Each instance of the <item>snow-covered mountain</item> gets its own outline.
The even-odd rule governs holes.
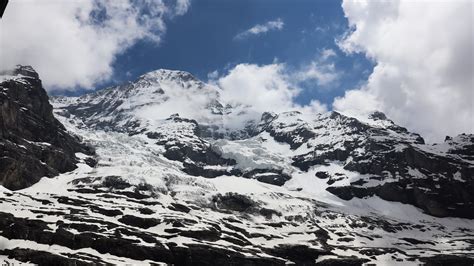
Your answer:
[[[158,70],[142,75],[137,81],[76,97],[56,97],[51,99],[56,117],[72,136],[80,136],[84,150],[76,150],[77,169],[54,177],[46,177],[26,189],[4,188],[0,191],[0,256],[6,259],[46,264],[130,263],[134,264],[165,263],[181,265],[278,265],[282,264],[313,265],[360,265],[364,263],[391,264],[472,265],[474,260],[474,135],[464,134],[447,139],[443,144],[425,144],[422,137],[397,125],[378,111],[362,121],[335,112],[312,114],[289,110],[278,114],[268,112],[256,115],[250,105],[224,102],[217,86],[203,83],[188,73],[180,71]],[[5,92],[29,85],[31,79],[18,73],[3,76],[0,86]],[[0,164],[16,159],[4,152]],[[42,91],[38,76],[31,89]],[[2,104],[2,122],[9,109]],[[31,136],[21,136],[26,142]],[[5,99],[13,97],[4,93]],[[2,136],[2,143],[9,141]]]
[[[209,136],[221,137],[225,135],[236,134],[257,115],[248,106],[240,103],[236,104],[225,103],[220,95],[220,90],[217,86],[203,83],[187,72],[160,69],[140,76],[136,81],[77,97],[54,97],[54,103],[57,108],[61,108],[76,116],[89,119],[82,120],[86,127],[109,131],[124,132],[131,134],[135,134],[153,130],[161,125],[162,121],[177,113],[181,116],[199,121],[200,129]]]

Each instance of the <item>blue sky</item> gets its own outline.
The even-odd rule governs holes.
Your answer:
[[[277,0],[268,5],[268,0],[194,0],[185,14],[174,18],[167,22],[167,29],[159,44],[146,40],[141,40],[118,56],[113,64],[114,72],[112,80],[99,86],[104,87],[134,79],[143,73],[160,68],[175,69],[189,71],[202,80],[206,81],[209,73],[217,70],[220,74],[225,74],[227,70],[240,63],[247,63],[263,65],[277,61],[284,64],[289,68],[299,68],[318,58],[323,49],[331,49],[337,53],[332,59],[338,74],[337,81],[322,87],[314,82],[301,83],[303,90],[296,99],[297,103],[306,104],[312,99],[317,99],[331,106],[334,97],[343,95],[345,90],[354,88],[360,83],[366,80],[373,67],[363,54],[346,55],[338,49],[334,39],[340,38],[348,29],[347,20],[344,16],[340,1],[328,0],[313,1],[307,0],[288,1],[284,0]],[[285,24],[280,30],[273,30],[262,34],[236,38],[238,34],[258,24],[264,24],[279,19]],[[73,94],[81,94],[80,89]]]

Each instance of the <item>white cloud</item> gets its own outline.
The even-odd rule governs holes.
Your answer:
[[[234,67],[226,76],[220,78],[218,83],[222,90],[221,96],[226,102],[243,103],[253,106],[258,112],[271,111],[285,111],[293,107],[292,99],[300,92],[297,88],[292,87],[289,83],[284,72],[284,66],[280,64],[273,64],[260,66],[253,64],[240,64]]]
[[[303,106],[295,103],[294,99],[301,91],[296,84],[293,83],[293,77],[288,72],[284,64],[273,63],[273,64],[259,66],[254,64],[240,64],[236,66],[226,75],[220,78],[217,83],[221,90],[220,94],[223,101],[235,105],[250,106],[250,109],[244,108],[248,115],[254,118],[259,118],[262,112],[268,111],[277,112],[281,112],[293,110],[316,113],[327,111],[327,107],[314,99],[309,105]]]
[[[312,60],[310,63],[303,66],[299,70],[294,72],[293,75],[297,82],[316,82],[317,86],[324,87],[333,84],[337,81],[341,74],[338,70],[337,72],[334,62],[330,60],[338,55],[336,53],[333,49],[323,49],[315,60]]]
[[[190,0],[176,0],[176,8],[175,6],[176,14],[179,15],[184,15],[186,13],[190,6]]]
[[[439,141],[446,135],[455,135],[463,132],[470,133],[474,132],[474,116],[473,25],[473,2],[468,0],[448,1],[411,1],[407,0],[393,1],[344,1],[342,6],[353,30],[338,43],[346,53],[363,52],[377,64],[365,85],[355,90],[347,91],[344,97],[338,98],[333,103],[334,109],[356,116],[363,115],[370,111],[377,109],[383,111],[396,122],[422,134],[430,141]]]
[[[298,80],[303,81],[314,81],[320,86],[326,86],[332,83],[338,78],[338,74],[336,72],[334,64],[323,64],[317,61],[312,61],[309,65],[305,66],[301,71],[297,73]]]
[[[72,89],[76,86],[90,87],[95,84],[109,79],[113,73],[112,65],[116,57],[139,40],[146,39],[156,43],[160,42],[162,35],[165,31],[165,19],[184,14],[189,7],[189,0],[178,0],[173,4],[168,5],[162,0],[153,1],[149,0],[134,1],[130,0],[78,0],[60,1],[12,0],[0,24],[0,54],[1,68],[10,68],[17,64],[25,64],[32,65],[40,74],[47,89],[59,88],[64,89]]]
[[[253,35],[258,35],[266,33],[270,31],[283,29],[284,25],[284,21],[279,18],[278,19],[266,22],[265,24],[258,24],[245,31],[240,33],[235,36],[235,39],[243,39]]]
[[[233,124],[242,127],[246,120],[259,120],[262,112],[272,112],[279,113],[289,111],[299,111],[305,113],[320,113],[328,111],[328,107],[314,98],[309,104],[303,105],[296,103],[295,99],[302,91],[301,82],[316,82],[318,85],[325,86],[332,82],[336,81],[340,73],[336,71],[334,64],[331,61],[336,55],[335,51],[328,49],[324,49],[320,51],[319,56],[308,64],[296,69],[288,67],[285,63],[279,63],[277,59],[271,64],[264,65],[248,64],[238,64],[223,75],[219,76],[217,70],[208,74],[209,82],[215,85],[219,92],[222,102],[231,104],[236,109],[232,112],[241,114],[232,118],[240,121],[232,121]]]
[[[304,113],[318,113],[327,111],[327,106],[315,100],[304,106],[294,103],[294,98],[300,93],[300,89],[292,83],[292,79],[284,64],[273,63],[268,65],[242,64],[237,65],[220,77],[216,71],[210,73],[211,78],[208,83],[203,86],[192,85],[187,86],[171,81],[162,81],[160,86],[165,92],[165,101],[158,100],[159,104],[143,104],[142,100],[147,102],[151,99],[134,100],[142,106],[137,113],[142,118],[164,119],[175,113],[183,117],[195,119],[202,124],[220,125],[224,129],[239,130],[244,128],[249,121],[260,121],[263,112],[273,112],[277,113],[289,111],[300,111]],[[224,115],[211,115],[219,109],[214,109],[216,100],[225,107],[232,107],[222,111]],[[157,88],[150,87],[151,92]]]
[[[207,75],[207,79],[208,77],[209,82],[213,83],[213,81],[217,79],[219,77],[219,73],[218,70],[213,70],[215,71],[209,72]]]
[[[336,52],[332,49],[323,49],[321,53],[321,60],[324,61],[325,61],[333,57],[337,56]]]

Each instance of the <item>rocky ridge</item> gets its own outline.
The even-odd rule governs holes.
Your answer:
[[[31,67],[19,66],[10,72],[0,73],[0,185],[13,190],[28,187],[35,183],[43,176],[51,177],[62,173],[74,170],[78,161],[75,155],[76,151],[90,154],[94,153],[90,148],[80,143],[80,139],[76,136],[69,134],[64,127],[53,115],[53,109],[43,88],[38,75]]]

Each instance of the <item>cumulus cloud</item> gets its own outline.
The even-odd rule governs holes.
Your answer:
[[[295,110],[306,112],[318,113],[326,111],[327,107],[315,99],[308,105],[302,106],[294,102],[294,98],[302,91],[293,81],[292,73],[288,72],[284,64],[276,63],[269,65],[241,64],[237,65],[226,74],[218,79],[217,84],[220,88],[220,93],[223,100],[234,105],[250,106],[250,109],[245,108],[246,112],[249,112],[259,116],[265,111],[280,112]]]
[[[340,48],[347,53],[365,53],[367,57],[375,61],[376,65],[366,84],[360,88],[348,91],[343,97],[335,99],[333,106],[336,110],[355,116],[362,116],[376,109],[383,111],[396,122],[422,134],[430,141],[439,141],[446,135],[454,135],[463,132],[470,133],[474,132],[474,116],[473,25],[473,2],[467,0],[430,2],[402,0],[398,1],[350,1],[344,0],[342,6],[352,29],[339,43]]]
[[[267,111],[283,111],[292,108],[292,99],[297,95],[299,91],[288,83],[287,79],[284,73],[284,67],[280,64],[273,64],[260,66],[253,64],[240,64],[234,67],[226,76],[219,79],[218,83],[222,89],[221,95],[227,102],[244,103],[253,106],[260,112]]]
[[[293,75],[295,79],[299,82],[316,82],[317,85],[322,87],[327,86],[334,83],[342,75],[338,70],[337,72],[334,62],[330,59],[337,56],[334,50],[330,49],[323,49],[320,53],[319,57],[309,63],[303,66],[297,71]]]
[[[284,21],[279,18],[278,19],[266,22],[267,23],[262,24],[258,24],[240,33],[235,36],[235,39],[242,39],[247,38],[254,35],[260,35],[266,33],[270,31],[279,30],[283,29],[284,25]]]
[[[138,41],[146,39],[155,43],[159,43],[166,28],[165,24],[166,20],[175,16],[184,14],[189,7],[189,0],[178,0],[174,2],[159,0],[107,0],[101,1],[93,0],[49,1],[18,0],[11,1],[5,14],[0,24],[0,57],[1,63],[0,68],[10,68],[17,64],[25,64],[32,65],[40,74],[47,89],[73,89],[77,86],[90,87],[95,84],[109,79],[113,73],[112,65],[116,57]]]
[[[234,113],[245,113],[245,115],[239,115],[236,119],[242,119],[242,122],[253,119],[258,120],[263,112],[272,112],[279,113],[289,111],[299,111],[305,113],[318,113],[327,112],[327,106],[316,99],[311,100],[309,104],[303,105],[297,103],[295,99],[302,91],[302,83],[309,82],[315,82],[321,86],[327,86],[332,82],[336,82],[340,75],[332,60],[337,56],[335,51],[330,49],[322,49],[317,57],[308,63],[298,68],[294,68],[275,60],[272,64],[261,65],[244,63],[237,65],[221,75],[216,71],[212,72],[208,74],[209,82],[214,85],[219,90],[220,98],[224,103],[228,103],[235,107]],[[232,122],[241,125],[237,120]]]

